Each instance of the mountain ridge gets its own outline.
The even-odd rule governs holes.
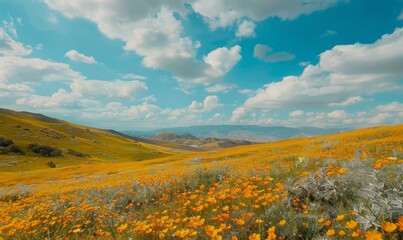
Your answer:
[[[311,127],[306,127],[296,128],[280,126],[269,126],[247,125],[199,125],[197,126],[165,128],[148,131],[121,131],[128,135],[146,138],[150,138],[160,133],[167,132],[171,132],[179,135],[184,134],[189,134],[201,139],[210,138],[232,139],[237,140],[243,140],[255,142],[268,142],[299,137],[323,135],[342,132],[347,129],[335,128],[328,128],[330,129]]]

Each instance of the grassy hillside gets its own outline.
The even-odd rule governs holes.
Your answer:
[[[0,201],[0,216],[6,216],[0,224],[0,237],[7,239],[129,239],[339,239],[402,239],[403,221],[403,125],[363,129],[345,133],[316,137],[303,138],[196,153],[187,153],[136,162],[104,163],[66,168],[42,169],[29,171],[0,174],[0,182],[3,186]]]
[[[184,152],[173,148],[152,145],[132,140],[119,135],[112,132],[78,125],[51,118],[38,114],[19,112],[4,109],[0,109],[0,137],[11,140],[22,150],[23,154],[2,154],[0,164],[0,172],[10,172],[31,170],[49,168],[46,163],[50,161],[54,162],[57,168],[77,165],[81,164],[114,163],[132,161],[138,161],[155,158],[159,158]],[[36,144],[49,146],[61,150],[61,156],[55,157],[44,157],[28,148],[28,144]],[[3,153],[8,152],[3,148]]]

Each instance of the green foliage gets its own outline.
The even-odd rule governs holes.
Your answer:
[[[0,147],[7,147],[13,144],[13,141],[11,139],[7,139],[3,137],[0,137]]]
[[[45,157],[56,157],[61,156],[61,150],[56,148],[44,145],[33,144],[29,144],[27,147],[32,151]]]

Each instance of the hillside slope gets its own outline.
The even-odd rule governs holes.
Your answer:
[[[69,166],[81,164],[86,164],[103,163],[107,162],[114,163],[126,161],[138,161],[155,158],[165,157],[170,155],[185,152],[182,150],[175,149],[171,147],[158,146],[133,140],[110,131],[97,129],[78,125],[52,118],[47,117],[43,115],[24,112],[17,112],[5,109],[0,109],[0,137],[10,140],[21,149],[24,154],[3,154],[7,152],[3,146],[0,165],[0,171],[20,171],[47,168],[46,162],[53,161],[57,167]],[[48,146],[57,149],[61,151],[61,156],[57,157],[44,157],[28,148],[28,144],[35,144]]]

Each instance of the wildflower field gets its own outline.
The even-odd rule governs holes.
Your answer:
[[[104,163],[66,168],[42,169],[24,173],[0,173],[0,239],[250,239],[403,239],[403,125],[387,127],[379,127],[325,136],[294,139],[270,143],[251,145],[200,153],[183,153],[171,156],[134,162]]]

